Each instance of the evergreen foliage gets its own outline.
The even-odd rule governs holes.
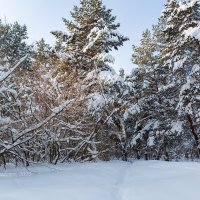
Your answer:
[[[119,28],[120,24],[115,22],[116,21],[116,17],[112,15],[112,10],[106,8],[103,4],[101,0],[80,0],[80,6],[74,6],[73,10],[71,14],[73,21],[68,20],[63,18],[67,30],[67,34],[59,31],[53,32],[57,39],[57,49],[61,48],[61,51],[66,53],[66,58],[70,65],[72,65],[74,70],[78,73],[77,76],[81,75],[90,71],[94,69],[94,60],[95,56],[100,55],[104,53],[109,53],[113,49],[118,49],[122,44],[129,39],[127,38],[117,32],[118,27]]]
[[[21,26],[18,22],[12,23],[14,24],[4,23],[0,20],[0,65],[10,64],[8,65],[13,66],[21,59],[21,58],[27,55],[31,56],[32,51],[32,47],[31,46],[26,44],[27,34],[27,27],[24,25]],[[29,68],[31,64],[31,62],[30,57],[25,60],[27,61],[23,63],[24,67]]]
[[[0,22],[0,164],[5,165],[10,162],[17,164],[21,162],[28,166],[31,162],[49,162],[55,164],[59,162],[74,161],[108,160],[115,158],[126,160],[130,157],[140,159],[161,159],[169,161],[175,159],[196,159],[200,157],[200,4],[199,0],[178,1],[174,0],[168,0],[160,17],[157,24],[152,27],[152,31],[147,29],[142,34],[139,46],[133,45],[132,63],[138,66],[127,76],[122,68],[117,74],[110,64],[114,63],[114,59],[110,54],[112,50],[116,50],[129,39],[118,32],[120,24],[116,22],[116,17],[112,15],[112,10],[105,7],[101,0],[80,0],[80,5],[74,7],[71,13],[72,21],[63,18],[67,32],[55,31],[56,44],[51,46],[42,39],[32,46],[26,44],[27,34],[26,26],[22,26],[17,23],[11,24]]]

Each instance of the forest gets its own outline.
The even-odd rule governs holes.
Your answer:
[[[54,31],[50,32],[55,36],[55,45],[47,44],[43,38],[32,46],[27,43],[28,36],[26,25],[22,25],[17,22],[11,23],[0,20],[0,165],[5,167],[9,162],[17,166],[21,164],[28,166],[33,163],[49,163],[54,164],[68,162],[106,161],[116,159],[126,161],[130,159],[175,161],[180,160],[198,160],[200,156],[200,0],[179,1],[173,0],[167,0],[157,24],[152,25],[151,31],[147,29],[142,33],[139,45],[132,44],[132,65],[137,65],[130,74],[126,74],[122,68],[118,73],[113,68],[114,59],[111,54],[112,50],[117,50],[130,39],[119,32],[120,24],[112,13],[112,9],[105,7],[101,0],[80,0],[80,5],[74,7],[71,13],[72,21],[63,17],[63,25],[67,31]]]

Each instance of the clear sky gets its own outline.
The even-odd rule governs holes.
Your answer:
[[[5,18],[8,22],[12,22],[17,21],[21,24],[26,24],[28,29],[29,42],[35,42],[43,37],[48,43],[53,44],[55,40],[53,36],[50,33],[50,31],[55,30],[61,30],[65,31],[65,28],[61,18],[70,18],[70,10],[72,10],[73,6],[78,4],[80,0],[0,0],[0,17],[3,21]],[[166,0],[103,0],[104,4],[109,8],[113,8],[113,14],[117,16],[117,22],[120,22],[121,24],[120,32],[124,35],[129,37],[130,41],[128,42],[122,47],[117,51],[112,53],[115,58],[115,68],[118,72],[118,69],[124,68],[127,73],[134,67],[130,60],[132,52],[132,44],[138,44],[142,33],[146,28],[151,28],[152,24],[155,24],[163,8],[163,6]]]

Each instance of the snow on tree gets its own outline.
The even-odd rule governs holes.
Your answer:
[[[32,47],[26,43],[27,35],[27,29],[25,25],[21,26],[18,22],[12,23],[14,24],[4,23],[0,20],[0,64],[2,67],[6,64],[13,66],[23,57],[32,53]],[[31,63],[30,57],[29,56],[23,64],[25,68],[26,68],[30,67],[30,63]]]
[[[111,66],[114,62],[114,58],[109,54],[113,50],[117,50],[128,38],[121,35],[118,31],[120,24],[116,22],[116,17],[112,15],[112,10],[105,7],[101,0],[80,0],[80,5],[74,7],[71,13],[72,21],[63,19],[68,33],[57,31],[52,32],[57,40],[55,46],[51,47],[42,39],[35,44],[34,48],[26,44],[27,34],[26,26],[22,26],[17,23],[11,24],[0,22],[0,165],[9,162],[22,162],[27,165],[32,162],[49,162],[54,164],[67,161],[88,161],[92,160],[118,158],[125,160],[130,156],[147,159],[161,159],[170,160],[184,157],[192,159],[200,156],[200,59],[200,19],[199,0],[178,1],[174,0],[168,0],[157,25],[153,25],[153,32],[147,29],[143,32],[139,46],[133,46],[132,62],[137,66],[130,75],[125,75],[123,68],[117,74]]]
[[[108,69],[108,65],[106,70],[102,70],[102,68],[91,71],[86,77],[85,82],[85,87],[90,91],[87,108],[88,110],[88,114],[92,116],[93,120],[100,121],[99,128],[100,126],[96,139],[103,143],[97,145],[97,149],[107,149],[108,153],[114,156],[121,157],[126,160],[128,155],[129,141],[131,135],[131,131],[129,125],[130,119],[131,117],[127,111],[130,106],[129,101],[134,91],[131,82],[130,82],[116,73],[112,68]],[[110,143],[104,143],[101,141],[105,141],[110,139]]]
[[[114,101],[119,101],[119,97],[123,92],[120,87],[124,84],[123,79],[116,74],[109,64],[114,62],[114,58],[109,53],[112,49],[117,49],[128,39],[119,33],[117,30],[121,24],[115,22],[117,17],[112,16],[112,10],[105,7],[101,0],[89,0],[85,1],[81,0],[79,6],[75,6],[71,14],[73,21],[63,20],[66,26],[68,33],[65,33],[57,31],[53,32],[57,39],[57,45],[55,48],[58,53],[64,55],[63,60],[64,65],[57,68],[58,73],[57,76],[59,79],[70,76],[75,81],[72,81],[71,85],[64,83],[64,90],[70,91],[72,87],[76,95],[81,98],[77,102],[82,102],[81,105],[76,107],[76,111],[72,115],[76,113],[82,122],[82,131],[86,130],[85,137],[90,139],[85,139],[86,142],[83,141],[81,146],[78,148],[80,157],[87,159],[88,155],[92,158],[102,156],[103,152],[108,154],[108,148],[104,148],[104,140],[109,137],[109,134],[105,134],[105,127],[107,124],[103,122],[107,117],[110,121],[109,115],[112,115],[112,107],[116,110],[115,115],[118,109],[113,107]],[[77,157],[76,148],[74,150],[76,158]],[[88,124],[92,121],[92,125]]]
[[[178,2],[175,0],[170,0],[167,3],[157,25],[153,27],[153,34],[154,38],[150,40],[150,33],[143,34],[140,47],[134,47],[133,62],[140,66],[135,71],[132,77],[135,87],[140,104],[138,110],[140,113],[137,124],[138,126],[137,133],[133,140],[134,147],[141,150],[142,141],[147,144],[149,135],[154,144],[152,154],[156,153],[158,158],[162,155],[169,159],[170,157],[183,156],[192,149],[192,141],[190,135],[193,135],[197,147],[198,145],[198,138],[197,133],[199,129],[196,120],[198,117],[198,112],[199,103],[197,99],[199,94],[198,77],[198,70],[199,44],[198,37],[199,15],[199,1]],[[151,45],[155,48],[150,49]],[[197,156],[193,154],[192,156]]]
[[[0,75],[0,126],[0,163],[5,165],[9,162],[15,162],[16,166],[20,161],[25,165],[29,165],[29,163],[34,162],[46,161],[49,157],[49,162],[56,163],[59,158],[59,149],[57,149],[57,144],[56,140],[59,135],[58,131],[52,134],[52,129],[49,127],[57,125],[56,129],[60,128],[56,117],[72,103],[74,99],[59,101],[62,99],[54,99],[54,103],[49,103],[49,98],[38,98],[38,93],[41,97],[45,88],[39,87],[38,89],[39,80],[34,78],[33,80],[36,86],[33,84],[29,85],[29,82],[24,82],[24,85],[18,85],[13,81],[21,64],[28,57],[24,57],[12,68],[5,73],[1,72]],[[23,76],[21,76],[21,81],[24,81]],[[57,133],[57,138],[54,137]]]
[[[116,31],[120,27],[120,23],[115,23],[116,17],[112,15],[112,10],[106,8],[103,4],[101,0],[81,0],[79,6],[74,6],[73,10],[71,14],[73,21],[63,19],[68,32],[64,33],[59,31],[54,31],[53,33],[57,39],[57,48],[61,48],[62,51],[66,53],[66,60],[68,61],[69,65],[73,66],[72,70],[75,70],[78,74],[75,76],[83,76],[85,72],[88,72],[94,69],[94,62],[93,58],[97,55],[110,52],[113,48],[118,49],[122,44],[129,39],[125,37]]]
[[[200,18],[200,2],[195,0],[189,1],[181,1],[178,3],[175,1],[170,1],[168,5],[163,13],[163,17],[166,19],[167,25],[164,31],[165,36],[167,40],[168,44],[163,50],[162,54],[163,56],[163,62],[164,66],[168,66],[170,70],[169,71],[167,82],[167,86],[170,86],[173,90],[175,94],[170,95],[176,95],[177,104],[176,108],[179,114],[179,118],[183,120],[187,123],[187,127],[184,131],[186,136],[189,131],[192,136],[195,142],[196,148],[198,149],[197,154],[200,154],[199,145],[199,136],[198,132],[199,128],[199,103],[198,96],[200,92],[199,87],[199,75],[200,71],[199,62],[199,48],[200,44],[199,42],[198,33]]]
[[[51,68],[55,65],[55,58],[51,55],[54,55],[49,46],[43,41],[39,42],[32,58],[32,62],[30,64],[30,54],[28,54],[17,62],[17,58],[29,52],[30,47],[26,45],[25,41],[26,35],[25,29],[21,29],[19,24],[15,23],[14,25],[8,24],[7,23],[5,31],[2,27],[1,38],[1,50],[2,52],[0,60],[1,65],[0,66],[0,164],[5,164],[9,162],[15,162],[16,165],[21,162],[27,165],[31,162],[37,162],[49,160],[53,163],[57,162],[58,156],[60,152],[58,152],[57,144],[55,141],[55,129],[48,128],[54,125],[55,127],[55,120],[58,129],[61,129],[56,118],[73,100],[64,99],[57,89],[57,84],[49,72]],[[19,33],[12,27],[16,24],[20,30]],[[13,57],[12,49],[16,49],[17,54]],[[14,34],[8,34],[10,30]],[[7,46],[8,51],[4,50]],[[19,39],[15,39],[18,35]],[[11,63],[17,63],[14,65]]]
[[[155,59],[156,45],[154,40],[153,42],[153,39],[151,35],[151,32],[147,29],[146,31],[142,33],[142,37],[140,41],[140,47],[133,46],[133,49],[132,62],[145,70],[147,70],[147,66],[148,67],[152,66]]]
[[[134,134],[133,133],[131,144],[135,153],[138,158],[143,157],[146,159],[158,157],[160,156],[155,152],[155,147],[159,145],[156,142],[156,138],[155,132],[158,132],[163,129],[162,124],[165,123],[165,120],[161,113],[163,113],[163,108],[161,105],[162,100],[162,95],[159,94],[160,76],[158,65],[158,59],[157,44],[152,36],[150,31],[146,30],[142,35],[140,46],[133,46],[133,51],[132,62],[138,66],[132,73],[129,77],[130,81],[133,83],[135,91],[134,98],[132,102],[132,106],[133,110],[131,110],[136,122],[133,128]]]

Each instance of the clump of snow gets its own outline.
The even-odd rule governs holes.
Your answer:
[[[70,53],[62,52],[56,52],[57,56],[61,58],[63,59],[61,60],[67,61],[68,61],[68,60],[73,58],[72,55],[68,54]]]
[[[158,121],[154,120],[149,120],[146,124],[144,128],[143,127],[143,131],[145,131],[154,130],[158,128],[160,124]]]
[[[158,89],[159,93],[161,91],[165,91],[169,89],[174,87],[175,85],[175,83],[171,83],[167,85],[160,85]]]
[[[174,61],[173,71],[175,71],[181,68],[183,68],[185,61],[188,59],[186,55],[184,58],[184,59],[179,60],[175,62]]]
[[[180,2],[179,0],[179,5],[178,12],[184,11],[191,7],[192,7],[197,3],[199,3],[199,0],[181,0]]]
[[[101,71],[98,75],[99,79],[102,81],[109,83],[123,82],[125,80],[117,74],[110,71]]]
[[[110,70],[101,70],[103,71],[94,70],[88,73],[85,79],[86,80],[94,80],[94,78],[96,78],[100,81],[108,84],[113,84],[117,82],[124,82],[124,78],[123,78],[116,73],[115,71],[110,68]]]
[[[184,31],[183,34],[185,37],[186,38],[190,37],[193,38],[194,38],[200,41],[200,23],[195,27],[191,27]]]
[[[197,65],[197,64],[193,66],[190,74],[191,74],[191,75],[196,73],[200,73],[200,65]]]
[[[129,113],[133,115],[136,114],[140,113],[140,109],[141,111],[139,104],[134,104],[126,111]]]
[[[91,94],[89,97],[88,106],[88,110],[92,110],[97,111],[101,110],[101,109],[105,104],[106,102],[104,97],[100,94],[96,92],[96,93]]]
[[[154,143],[155,139],[152,135],[152,137],[149,137],[148,140],[148,146],[150,147],[154,146]]]
[[[111,55],[107,53],[101,53],[103,54],[99,54],[94,57],[94,59],[100,61],[104,62],[113,63],[115,62],[115,58]]]
[[[107,27],[102,28],[104,29],[97,28],[99,27],[94,27],[90,32],[88,36],[87,37],[87,38],[89,41],[87,45],[83,48],[83,52],[86,52],[93,47],[96,42],[97,41],[104,35],[108,33],[109,31]]]
[[[180,135],[183,131],[183,122],[181,121],[175,121],[177,122],[172,122],[171,126],[172,124],[171,132],[176,133]]]
[[[53,108],[52,111],[54,113],[59,113],[61,111],[68,105],[70,101],[67,101],[63,103],[57,107]]]
[[[181,88],[180,92],[181,96],[185,91],[190,90],[192,85],[195,83],[195,79],[191,79],[187,80],[187,81]]]

